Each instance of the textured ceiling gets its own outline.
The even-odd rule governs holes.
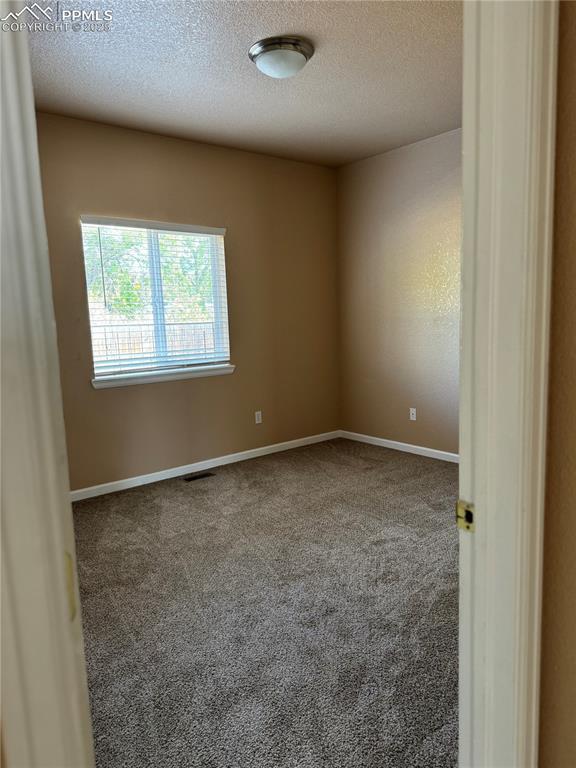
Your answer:
[[[365,1],[302,0],[291,2],[268,0],[165,1],[96,0],[69,7],[112,9],[114,15],[111,32],[37,32],[30,35],[35,89],[38,109],[228,146],[337,166],[456,128],[461,122],[462,3],[431,0]],[[312,40],[316,54],[300,74],[289,80],[273,80],[262,75],[248,59],[248,47],[258,39],[277,34],[300,34]]]

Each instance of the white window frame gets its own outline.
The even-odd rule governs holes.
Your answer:
[[[92,386],[97,389],[120,387],[139,384],[154,383],[184,379],[209,377],[214,376],[232,374],[236,367],[228,361],[214,363],[204,363],[154,370],[118,373],[102,376],[96,376],[93,363]],[[149,220],[140,220],[90,215],[80,215],[80,224],[103,226],[143,229],[147,230],[149,234],[158,231],[216,235],[224,237],[226,233],[226,228],[217,228],[198,225],[182,224]],[[215,280],[215,304],[220,305],[228,299],[219,288],[219,282]],[[92,327],[89,318],[91,339],[92,342]],[[214,260],[212,260],[212,269],[215,269]]]

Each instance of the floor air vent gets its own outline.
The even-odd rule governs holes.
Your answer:
[[[184,481],[189,482],[206,478],[214,476],[214,473],[209,471],[205,471],[199,472],[194,473],[184,476]]]

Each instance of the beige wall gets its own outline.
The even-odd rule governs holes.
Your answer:
[[[341,312],[342,427],[349,430],[452,452],[458,451],[459,278],[461,233],[461,136],[458,130],[346,166],[339,171],[339,226],[340,260],[339,277]],[[409,421],[409,407],[417,407],[417,421]]]
[[[72,489],[161,470],[211,457],[340,428],[450,451],[457,451],[458,387],[458,295],[460,234],[460,133],[453,132],[336,170],[205,145],[53,115],[38,114],[38,132],[56,314]],[[232,362],[238,367],[231,376],[94,390],[91,385],[91,352],[79,219],[81,213],[228,227],[226,245]],[[418,421],[408,421],[408,407],[417,406]],[[264,424],[254,425],[255,409],[264,411]]]
[[[554,252],[549,416],[548,479],[545,530],[540,764],[542,768],[574,768],[576,764],[576,429],[576,55],[576,3],[562,2],[560,16],[557,147]]]
[[[160,470],[215,456],[331,430],[339,427],[338,404],[339,396],[336,328],[336,261],[335,257],[336,173],[332,169],[184,141],[42,113],[38,117],[39,146],[52,273],[72,489]],[[227,227],[226,245],[232,361],[237,367],[234,375],[100,390],[91,387],[91,350],[79,218],[82,213]],[[264,424],[254,425],[254,410],[263,410]]]

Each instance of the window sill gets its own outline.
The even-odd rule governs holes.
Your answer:
[[[176,380],[232,374],[236,367],[230,363],[220,364],[170,369],[154,372],[142,372],[119,374],[98,377],[92,379],[92,384],[95,389],[122,387],[132,385],[163,382]]]

